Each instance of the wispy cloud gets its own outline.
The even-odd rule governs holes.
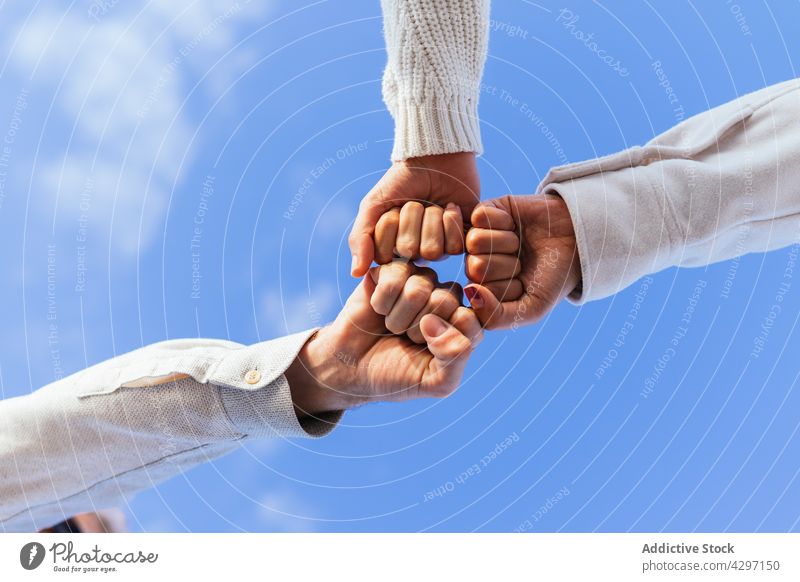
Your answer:
[[[27,113],[41,118],[27,120],[27,127],[43,126],[34,183],[36,194],[49,194],[38,207],[57,227],[60,220],[70,220],[78,215],[79,198],[88,179],[93,182],[92,219],[105,227],[114,214],[112,244],[131,255],[157,233],[170,195],[194,161],[192,138],[197,120],[206,112],[188,107],[185,102],[200,77],[206,77],[196,91],[209,105],[253,58],[242,48],[217,63],[238,41],[237,27],[243,22],[265,17],[265,3],[157,0],[142,5],[104,0],[95,0],[64,13],[62,8],[37,5],[29,15],[18,11],[3,15],[6,40],[10,68],[23,86],[30,86],[39,108]]]
[[[315,530],[315,522],[310,517],[315,513],[314,508],[310,506],[307,499],[302,498],[290,491],[276,491],[266,494],[260,501],[260,516],[266,531],[290,532],[305,532]]]
[[[314,327],[323,325],[334,318],[339,308],[339,298],[335,286],[329,283],[315,284],[310,293],[284,292],[269,291],[263,295],[261,306],[261,321],[265,322],[272,335],[280,335],[297,332]]]

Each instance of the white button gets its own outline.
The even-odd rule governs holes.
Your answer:
[[[257,384],[261,378],[261,373],[257,370],[254,369],[247,372],[244,377],[245,381],[249,384]]]

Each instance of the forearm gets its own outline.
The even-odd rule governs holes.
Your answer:
[[[330,431],[339,416],[335,411],[298,419],[285,373],[312,332],[250,346],[215,340],[178,340],[151,345],[97,365],[42,388],[28,396],[0,401],[0,531],[32,530],[44,527],[80,512],[117,504],[139,491],[232,450],[245,438],[275,436],[318,436]]]
[[[691,118],[645,145],[603,158],[552,169],[539,188],[539,192],[557,194],[567,202],[575,229],[582,272],[582,287],[569,297],[576,303],[607,297],[626,287],[640,277],[673,266],[700,266],[748,253],[776,249],[798,241],[800,209],[800,83],[794,80],[767,88]]]
[[[395,121],[395,138],[392,159],[397,160],[428,155],[461,152],[480,153],[482,149],[477,111],[480,83],[488,45],[489,0],[382,0],[385,36],[388,60],[383,79],[384,100]]]

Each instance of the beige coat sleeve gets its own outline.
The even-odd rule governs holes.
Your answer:
[[[765,252],[800,241],[800,80],[791,80],[750,94],[689,119],[641,146],[598,159],[551,169],[537,191],[558,194],[565,200],[574,223],[582,272],[582,286],[570,295],[571,300],[578,303],[604,298],[623,289],[642,276],[673,266],[700,266],[752,252]]]
[[[140,491],[235,449],[243,440],[261,437],[319,437],[331,431],[341,414],[332,414],[322,419],[298,421],[284,373],[314,330],[302,333],[249,346],[226,341],[195,339],[168,341],[150,345],[104,362],[43,387],[29,395],[0,401],[0,531],[36,531],[79,513],[114,506]]]

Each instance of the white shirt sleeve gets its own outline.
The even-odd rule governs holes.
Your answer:
[[[234,450],[243,440],[261,437],[319,437],[331,431],[342,413],[298,420],[284,373],[315,329],[302,333],[249,346],[226,341],[199,339],[173,340],[150,345],[101,363],[46,386],[26,396],[0,401],[0,531],[32,531],[53,525],[76,514],[118,505],[130,496],[197,465]]]
[[[538,192],[561,195],[567,205],[574,224],[582,272],[582,285],[569,296],[576,304],[603,298],[620,291],[642,276],[673,266],[700,266],[753,252],[764,252],[800,242],[800,80],[795,79],[758,91],[691,118],[660,135],[642,147],[636,147],[602,158],[552,169],[538,188]]]
[[[482,152],[477,108],[482,74],[487,52],[490,0],[382,0],[385,39],[388,59],[383,78],[383,98],[395,121],[395,137],[392,160],[399,160],[426,155],[462,152]]]

